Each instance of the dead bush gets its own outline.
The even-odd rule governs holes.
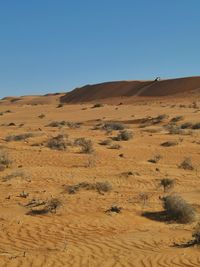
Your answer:
[[[168,216],[171,220],[176,221],[182,223],[188,223],[194,221],[195,217],[195,211],[193,207],[189,204],[181,197],[177,195],[170,195],[163,198],[163,206]]]
[[[181,125],[181,129],[188,129],[192,128],[193,124],[190,122],[186,122]]]
[[[170,124],[166,126],[166,127],[169,132],[169,134],[183,134],[184,133],[180,126],[174,124]]]
[[[26,213],[26,215],[42,215],[46,214],[50,212],[52,213],[56,213],[57,209],[61,206],[61,201],[56,198],[52,198],[52,199],[46,202],[42,201],[40,201],[42,202],[35,205],[27,206],[28,207],[32,207],[31,210]],[[37,207],[40,206],[40,208],[34,208]]]
[[[53,121],[46,126],[51,127],[59,127],[59,128],[63,127],[67,127],[71,129],[80,128],[81,124],[82,123],[77,122],[63,121]]]
[[[127,141],[133,138],[133,133],[129,131],[125,130],[121,131],[120,132],[117,136],[117,137],[114,138],[114,140],[119,141]]]
[[[48,140],[46,145],[51,149],[60,150],[66,150],[68,146],[69,144],[70,146],[70,141],[68,139],[68,135],[60,135],[62,134],[59,135]]]
[[[109,149],[115,149],[119,150],[121,147],[119,144],[114,144],[110,146]]]
[[[193,164],[192,163],[191,158],[188,157],[184,159],[179,166],[179,168],[186,170],[194,170]]]
[[[160,185],[161,186],[162,186],[164,190],[164,192],[167,192],[168,191],[174,186],[175,182],[173,179],[167,178],[163,178],[162,180],[161,178]]]
[[[192,126],[192,130],[193,128],[195,130],[200,129],[200,123],[196,123]]]
[[[112,212],[116,213],[120,213],[122,209],[122,207],[119,207],[115,205],[116,206],[112,206],[104,212],[109,213],[114,213]]]
[[[7,152],[3,150],[0,150],[0,165],[5,167],[9,167],[11,165],[12,161],[10,160]],[[2,168],[3,170],[3,167]]]
[[[153,124],[157,124],[162,122],[169,117],[169,116],[165,114],[161,114],[161,115],[156,116],[158,117],[153,118]]]
[[[119,122],[108,122],[110,123],[105,123],[102,128],[107,131],[118,130],[124,130],[125,128],[124,124],[123,124]]]
[[[81,138],[79,138],[74,141],[74,145],[82,147],[81,148],[81,152],[84,153],[89,154],[94,152],[93,144],[91,140],[89,139]]]
[[[23,171],[18,170],[11,173],[12,174],[7,175],[2,178],[2,181],[5,182],[9,181],[15,178],[20,178],[24,179],[27,178],[27,177]]]
[[[177,117],[173,117],[171,120],[171,122],[176,123],[174,122],[178,122],[184,119],[184,117],[182,116],[175,116]]]
[[[36,135],[33,133],[23,133],[25,134],[13,135],[8,136],[4,139],[8,142],[13,141],[20,141],[25,140],[29,138],[33,137]]]
[[[192,243],[193,243],[193,245],[197,244],[195,245],[200,245],[200,223],[198,223],[195,228],[192,234],[192,236],[194,239]]]
[[[82,183],[77,183],[79,184],[69,186],[66,188],[68,193],[70,194],[74,194],[81,189],[90,190],[95,190],[99,192],[99,193],[104,192],[108,192],[112,190],[112,185],[108,182],[99,182],[95,183],[81,182]]]

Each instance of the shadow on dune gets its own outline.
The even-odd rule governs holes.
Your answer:
[[[187,248],[192,247],[196,245],[196,242],[193,240],[189,241],[185,243],[179,244],[178,243],[174,243],[171,247],[180,248]]]
[[[169,217],[169,216],[166,211],[159,211],[153,212],[145,211],[147,212],[143,212],[142,215],[142,216],[154,221],[165,222],[169,222],[172,220]]]

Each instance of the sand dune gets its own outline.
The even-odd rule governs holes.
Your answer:
[[[15,97],[9,96],[11,97],[6,97],[0,100],[0,104],[5,105],[14,105],[12,104],[21,105],[36,105],[53,104],[58,104],[60,101],[60,97],[65,95],[66,94],[56,93],[54,94],[50,94],[38,96],[37,95],[29,96],[25,96]]]
[[[121,81],[101,83],[102,84],[87,85],[83,87],[75,89],[64,96],[61,97],[61,102],[70,103],[76,103],[83,102],[96,101],[100,100],[108,102],[108,99],[118,98],[125,97],[133,97],[137,96],[146,97],[155,97],[172,96],[176,94],[182,95],[185,93],[190,93],[195,90],[199,90],[200,93],[200,77],[189,77],[187,78],[182,78],[172,79],[157,81]]]
[[[179,194],[199,211],[199,203],[200,199],[199,190],[200,183],[199,174],[199,146],[200,130],[191,130],[182,134],[169,134],[165,127],[175,116],[182,116],[177,126],[186,122],[199,123],[199,108],[191,103],[197,98],[191,99],[185,98],[185,104],[175,99],[173,104],[171,100],[163,98],[162,103],[157,101],[132,105],[106,105],[96,109],[92,108],[93,104],[87,104],[65,105],[60,108],[56,108],[55,102],[36,106],[19,104],[19,101],[39,99],[29,96],[12,103],[9,107],[11,113],[3,112],[9,108],[5,101],[0,106],[1,118],[0,131],[0,151],[5,150],[12,161],[11,165],[0,173],[0,229],[0,266],[12,267],[48,267],[72,266],[83,267],[155,267],[200,267],[199,249],[195,247],[176,248],[173,243],[184,244],[191,240],[193,229],[197,222],[186,224],[170,223],[142,216],[143,212],[159,212],[163,209],[160,197],[165,195],[159,184],[160,179],[166,176],[176,181],[174,188],[168,194]],[[116,121],[124,124],[133,134],[133,139],[126,141],[114,141],[113,137],[117,136],[118,130],[109,133],[96,127],[103,122]],[[66,186],[85,182],[92,183],[109,181],[113,189],[109,192],[101,192],[83,189],[71,195],[66,190]],[[53,198],[58,199],[61,203],[56,212],[33,215],[27,213],[31,208],[26,206],[34,201],[45,202]],[[66,150],[55,150],[47,147],[46,143],[52,136],[67,134],[70,141]],[[95,150],[92,154],[81,154],[79,148],[73,145],[74,139],[83,137],[91,139]],[[51,121],[63,121],[82,122],[81,128],[55,127],[47,126]],[[34,135],[26,140],[8,142],[4,139],[10,135],[24,134],[31,131]],[[178,166],[185,157],[191,157],[195,170],[182,170]],[[163,113],[167,115],[161,123],[147,125],[142,122],[155,117]],[[120,149],[112,149],[108,146],[101,146],[100,141],[110,139],[112,143],[121,145]],[[104,212],[114,204],[122,208],[121,214]],[[177,141],[176,146],[164,147],[159,144],[170,140]],[[160,161],[154,164],[147,161],[157,154],[161,155]],[[145,205],[140,197],[140,193],[148,195],[148,200]],[[8,176],[16,171],[23,172],[23,176]],[[24,191],[27,195],[23,196]]]

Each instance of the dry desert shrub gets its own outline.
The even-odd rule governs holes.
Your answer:
[[[81,123],[76,122],[64,121],[53,121],[46,126],[48,127],[56,127],[60,128],[65,126],[71,129],[73,129],[80,128],[81,124]]]
[[[193,125],[191,122],[186,122],[181,125],[181,129],[191,129]]]
[[[26,214],[27,215],[42,215],[46,214],[50,212],[52,213],[56,213],[57,209],[62,205],[60,200],[59,200],[56,198],[52,198],[52,199],[46,202],[43,201],[36,203],[32,205],[28,205],[25,207],[31,207],[31,211],[30,209]],[[35,208],[39,206],[41,207],[39,208]]]
[[[171,119],[171,122],[174,123],[178,122],[184,119],[184,117],[180,115],[181,116],[176,116]]]
[[[193,239],[194,237],[192,244],[195,245],[200,245],[200,223],[198,223],[195,228],[192,234]]]
[[[181,197],[177,195],[170,195],[163,198],[163,206],[169,218],[170,219],[177,222],[184,223],[188,223],[194,221],[196,213],[195,212],[194,208]]]
[[[180,163],[179,168],[186,170],[194,170],[194,166],[193,166],[191,158],[187,157],[181,162],[181,165]]]
[[[143,192],[139,194],[139,200],[142,204],[144,207],[146,205],[148,201],[150,196],[149,195],[148,193],[144,192]]]
[[[2,171],[6,168],[10,166],[12,162],[9,157],[7,152],[3,150],[0,150],[0,167]]]
[[[114,144],[110,146],[109,149],[115,149],[119,150],[121,147],[119,144]]]
[[[20,178],[24,179],[28,177],[27,176],[24,172],[20,170],[17,170],[11,173],[12,174],[7,175],[2,178],[2,181],[5,182],[9,181],[15,178]]]
[[[112,212],[116,213],[120,213],[122,209],[122,207],[119,207],[115,205],[113,206],[112,206],[104,212],[109,213],[114,213]]]
[[[133,133],[129,131],[125,130],[121,131],[120,131],[118,135],[116,135],[118,136],[114,138],[114,140],[119,141],[127,141],[133,138]]]
[[[169,117],[169,116],[165,114],[160,114],[162,115],[159,115],[155,118],[153,120],[153,124],[157,124],[162,122]]]
[[[105,123],[102,127],[102,129],[107,130],[112,130],[110,131],[115,130],[124,130],[126,128],[125,125],[119,122],[107,122],[109,123]]]
[[[64,135],[60,134],[59,135],[48,140],[46,146],[50,148],[50,149],[61,150],[66,150],[69,145],[70,145],[70,141],[68,139],[68,135]]]
[[[35,136],[35,133],[23,133],[25,134],[14,135],[10,135],[5,138],[5,139],[7,142],[14,141],[20,141],[25,140],[27,139]]]
[[[162,180],[161,178],[160,185],[161,187],[162,185],[164,192],[166,192],[173,188],[173,187],[175,183],[176,182],[172,179],[168,178],[163,178]]]
[[[76,140],[75,138],[74,145],[82,147],[81,148],[81,152],[83,153],[90,154],[94,152],[93,144],[91,140],[90,139],[82,138],[77,138]]]
[[[67,192],[70,194],[74,194],[81,189],[90,190],[95,190],[99,192],[99,193],[104,192],[108,192],[112,190],[112,185],[108,182],[100,182],[94,183],[82,182],[75,185],[72,185],[67,187]]]
[[[198,122],[199,123],[195,123],[192,127],[192,129],[196,130],[200,129],[200,123]]]
[[[183,129],[179,126],[175,124],[170,124],[166,126],[167,131],[168,129],[169,134],[183,134],[184,133]]]

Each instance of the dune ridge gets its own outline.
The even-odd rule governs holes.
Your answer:
[[[84,86],[80,88],[75,89],[63,96],[61,96],[60,101],[64,103],[74,103],[87,102],[101,100],[103,101],[108,99],[125,97],[129,98],[130,97],[163,97],[177,95],[183,96],[183,94],[187,94],[200,89],[200,76],[195,77],[190,77],[171,79],[156,81],[157,80],[141,81],[116,81]]]

